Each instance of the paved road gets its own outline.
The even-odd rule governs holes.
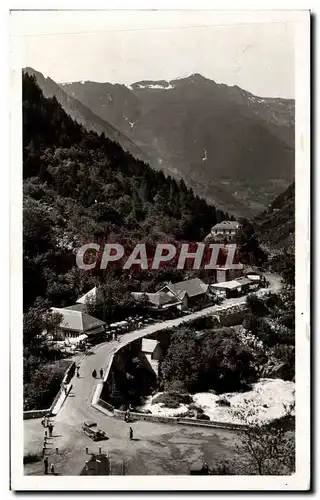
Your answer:
[[[188,315],[179,318],[150,325],[142,329],[127,333],[121,336],[119,341],[112,341],[101,344],[95,347],[93,353],[84,357],[80,365],[80,378],[74,377],[72,381],[73,387],[71,393],[67,398],[55,419],[55,424],[62,436],[56,445],[72,447],[70,440],[70,430],[72,435],[72,428],[80,429],[83,422],[87,420],[98,421],[99,426],[108,430],[108,435],[121,436],[125,423],[103,414],[92,407],[91,403],[97,384],[102,380],[92,378],[92,372],[95,368],[99,374],[101,368],[105,371],[113,355],[122,347],[137,339],[141,338],[170,327],[178,326],[187,320],[195,319],[208,314],[217,313],[222,310],[245,302],[245,297],[240,297],[225,300],[221,306],[212,306]],[[35,437],[35,421],[27,420],[25,424],[25,450],[31,451]],[[259,295],[268,291],[278,291],[281,287],[281,279],[278,275],[265,274],[270,283],[270,288],[259,291]],[[211,431],[219,435],[225,435],[225,430],[215,429]],[[39,423],[39,431],[43,433],[43,429]],[[151,423],[143,423],[142,425],[155,425]]]

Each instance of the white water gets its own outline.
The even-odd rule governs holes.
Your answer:
[[[211,393],[198,393],[193,395],[193,401],[205,411],[203,412],[211,418],[209,419],[223,422],[242,423],[236,414],[239,410],[248,416],[248,420],[254,419],[260,422],[264,422],[278,418],[285,414],[285,406],[294,402],[295,386],[293,382],[276,379],[261,379],[254,384],[252,390],[244,393],[230,393],[218,395]],[[152,404],[152,398],[156,397],[160,392],[148,398],[142,409],[149,410],[155,415],[172,416],[188,411],[188,405],[181,404],[179,408],[173,409],[162,407],[162,403],[158,404]],[[230,403],[230,407],[226,406],[220,406],[216,404],[217,400],[225,397]],[[250,417],[249,413],[253,410],[254,417]]]

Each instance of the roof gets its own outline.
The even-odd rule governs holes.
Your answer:
[[[87,468],[85,465],[80,473],[80,475],[110,475],[110,462],[108,457],[104,455],[98,455],[95,457],[91,457],[87,462]]]
[[[132,291],[132,295],[136,300],[145,296],[147,297],[149,302],[156,306],[161,306],[171,301],[173,299],[166,294],[161,292],[153,293],[133,292]]]
[[[64,328],[84,333],[95,328],[105,325],[105,322],[102,321],[87,314],[82,312],[64,308],[56,308],[52,307],[51,310],[58,313],[62,315],[62,320],[59,326],[62,328]]]
[[[143,338],[142,339],[142,351],[146,353],[153,353],[156,348],[158,344],[158,341],[153,339]]]
[[[94,287],[84,295],[77,300],[77,303],[84,304],[85,304],[87,300],[94,300],[96,299],[97,291],[97,287]]]
[[[252,284],[252,280],[248,279],[250,278],[244,277],[240,277],[235,280],[237,281],[242,285]]]
[[[192,297],[206,293],[208,289],[208,285],[198,278],[187,280],[175,283],[170,283],[166,285],[170,290],[181,298],[182,298],[184,294],[183,292],[187,293],[188,297]]]
[[[235,289],[240,287],[242,285],[236,280],[230,280],[232,281],[228,281],[214,284],[211,285],[212,288],[223,289]]]
[[[78,311],[82,311],[81,312],[87,313],[87,306],[84,304],[73,304],[75,305],[68,306],[63,309],[66,309]]]
[[[225,221],[218,223],[212,227],[211,231],[216,230],[234,230],[238,229],[241,224],[237,221]]]

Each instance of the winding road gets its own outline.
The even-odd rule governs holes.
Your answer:
[[[105,429],[110,437],[120,438],[126,436],[128,423],[107,416],[90,405],[98,384],[104,381],[92,378],[92,371],[96,368],[98,375],[101,367],[105,374],[107,368],[111,361],[114,354],[120,349],[134,340],[145,337],[167,328],[178,326],[184,322],[221,311],[228,308],[245,303],[247,297],[238,297],[225,300],[223,304],[219,306],[215,305],[185,316],[150,325],[144,328],[124,334],[120,337],[120,341],[111,341],[100,344],[92,349],[91,353],[83,357],[80,362],[80,378],[72,377],[72,390],[54,419],[55,427],[59,432],[59,438],[54,445],[63,448],[72,448],[76,435],[75,430],[78,434],[84,421],[96,421],[101,428]],[[25,438],[25,453],[33,449],[35,439],[38,432],[37,425],[43,437],[43,430],[38,418],[37,420],[24,420]],[[270,284],[268,288],[259,290],[258,295],[271,291],[276,292],[281,288],[281,280],[279,276],[272,274],[265,274]],[[210,433],[223,436],[228,432],[221,429],[210,429]],[[156,426],[160,425],[149,422],[141,422],[141,426]],[[169,424],[161,424],[167,428],[174,427]]]

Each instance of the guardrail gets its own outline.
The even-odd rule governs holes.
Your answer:
[[[202,427],[220,428],[235,430],[245,427],[243,424],[235,424],[227,422],[222,422],[209,420],[193,419],[185,417],[168,417],[136,412],[130,412],[130,416],[139,420],[151,421],[152,422],[186,425]],[[94,397],[91,403],[92,406],[98,410],[109,415],[111,414],[115,417],[124,419],[126,412],[115,408],[109,403],[101,399],[100,397],[102,390],[102,383],[101,386],[97,387]],[[234,305],[218,308],[220,309],[200,316],[204,317],[217,316],[220,314],[224,315],[224,313],[231,309],[233,314],[243,313],[246,309],[246,301]],[[114,359],[114,355],[120,351],[126,344],[116,349],[116,351],[111,355],[104,377],[104,382],[106,382]],[[187,319],[181,322],[181,324],[187,324],[199,319],[197,318],[193,318],[189,320]],[[168,328],[175,328],[175,326],[164,327],[159,329],[160,330]]]
[[[195,419],[184,417],[173,417],[156,415],[136,412],[130,412],[130,419],[147,421],[159,423],[165,423],[172,424],[211,428],[220,428],[233,430],[237,430],[245,427],[245,425],[233,423],[208,420]],[[106,414],[105,409],[109,417],[112,413],[112,415],[117,418],[125,419],[126,412],[115,408],[111,404],[104,401],[100,398],[96,404],[92,406]]]

